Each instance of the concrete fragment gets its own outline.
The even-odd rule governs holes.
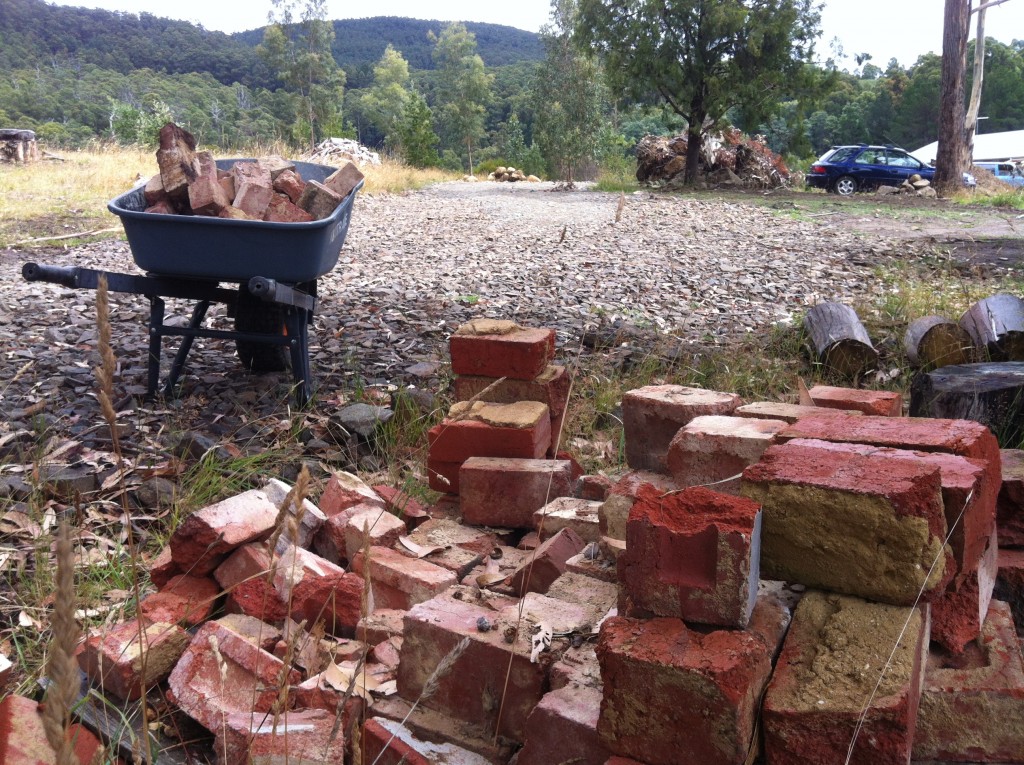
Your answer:
[[[570,528],[586,542],[597,542],[601,535],[599,524],[599,510],[603,503],[565,496],[551,501],[533,513],[533,524],[538,530],[541,540],[546,540],[564,528]]]

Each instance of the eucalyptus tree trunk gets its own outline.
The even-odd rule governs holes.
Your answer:
[[[934,182],[936,190],[941,196],[949,196],[962,188],[962,174],[965,163],[965,122],[964,85],[971,5],[971,0],[945,0],[944,29],[941,74],[940,109],[938,144]]]

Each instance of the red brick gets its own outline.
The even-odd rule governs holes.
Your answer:
[[[802,599],[796,611],[764,701],[763,719],[766,759],[774,765],[832,765],[849,761],[852,765],[905,765],[909,762],[928,649],[928,609],[917,610],[909,621],[906,608],[870,603],[854,598],[811,592]],[[857,735],[851,758],[847,759],[848,747],[862,718],[864,726]],[[864,706],[871,699],[863,718]]]
[[[384,666],[391,670],[396,670],[400,662],[400,653],[403,640],[401,636],[392,636],[392,637],[375,645],[371,650],[369,655],[371,660]]]
[[[305,183],[297,173],[292,170],[282,170],[273,180],[273,190],[285,195],[293,204],[297,203],[305,187]]]
[[[270,222],[295,223],[309,222],[315,220],[311,214],[291,202],[285,194],[274,194],[264,214],[263,220]]]
[[[373,510],[359,513],[350,517],[344,528],[346,556],[350,562],[369,540],[369,545],[389,547],[397,543],[400,538],[408,533],[408,528],[402,520],[382,508],[378,510]]]
[[[849,454],[872,455],[906,460],[939,467],[943,504],[948,529],[952,529],[949,539],[956,565],[957,575],[967,575],[976,568],[979,560],[989,544],[995,517],[996,484],[990,478],[990,472],[985,462],[944,453],[915,451],[855,444],[840,444],[808,439],[792,439],[789,444],[829,449]]]
[[[998,495],[997,516],[999,543],[1001,547],[1024,547],[1024,450],[1004,449],[1001,453],[1001,487]]]
[[[300,710],[285,710],[276,718],[273,714],[244,712],[227,714],[224,725],[216,730],[214,749],[221,764],[287,762],[309,765],[333,765],[343,762],[345,757],[345,742],[343,729],[332,736],[335,715],[321,709]]]
[[[362,577],[346,572],[306,577],[294,587],[292,597],[291,617],[296,620],[305,619],[309,628],[319,622],[323,622],[326,632],[330,634],[345,637],[353,637],[361,616],[361,609],[363,585]]]
[[[194,214],[199,215],[215,216],[224,208],[230,205],[230,201],[219,182],[217,175],[215,162],[211,152],[196,152],[196,158],[198,162],[198,173],[194,180],[190,181],[188,187],[189,204]]]
[[[762,576],[899,605],[914,605],[920,592],[930,599],[942,592],[952,575],[952,557],[944,553],[946,523],[941,494],[940,470],[937,466],[880,455],[849,454],[815,446],[785,444],[768,448],[761,462],[744,471],[742,494],[760,503],[764,510],[761,563]],[[896,418],[862,418],[894,422]]]
[[[161,127],[159,139],[160,146],[156,154],[164,189],[174,202],[176,206],[187,207],[189,191],[189,182],[195,178],[199,171],[199,163],[195,153],[195,137],[172,122]]]
[[[565,602],[583,610],[586,615],[585,620],[588,625],[597,625],[616,607],[619,589],[616,583],[599,580],[594,577],[571,571],[562,574],[549,588],[545,598]],[[535,596],[530,600],[538,600]]]
[[[567,404],[571,383],[571,379],[564,366],[548,365],[535,379],[524,380],[507,377],[499,383],[500,378],[471,376],[457,376],[454,381],[454,392],[456,401],[464,401],[479,396],[477,400],[495,403],[513,403],[521,401],[533,401],[546,404],[553,419],[563,414]]]
[[[566,461],[493,457],[471,457],[462,464],[459,475],[460,508],[463,520],[469,524],[502,528],[534,528],[534,512],[556,497],[570,496],[572,492],[571,464]]]
[[[265,622],[278,622],[284,619],[288,614],[288,609],[273,586],[264,575],[257,578],[244,580],[232,588],[228,593],[225,605],[225,612],[230,613],[247,615]]]
[[[441,461],[428,456],[427,461],[428,485],[434,491],[450,495],[458,495],[460,491],[459,477],[462,461]]]
[[[613,483],[610,479],[602,475],[584,475],[577,481],[577,494],[580,498],[595,501],[604,501],[607,497]]]
[[[213,573],[215,579],[223,590],[229,594],[239,585],[248,580],[267,577],[271,566],[271,556],[264,543],[251,543],[242,546],[236,550],[221,563]]]
[[[150,582],[158,588],[164,586],[170,579],[179,574],[182,573],[173,561],[172,552],[169,546],[164,546],[158,556],[147,564]]]
[[[216,620],[221,626],[234,632],[263,650],[271,651],[283,636],[282,631],[274,626],[253,617],[242,614],[228,614]]]
[[[311,583],[326,577],[345,573],[343,568],[303,548],[291,546],[281,555],[276,557],[272,564],[273,571],[271,580],[282,601],[289,602],[297,585],[307,580]]]
[[[619,580],[623,585],[619,613],[624,615],[676,617],[690,622],[729,627],[745,627],[753,611],[758,591],[760,542],[762,515],[760,506],[750,500],[716,493],[708,489],[695,487],[676,494],[663,495],[650,488],[642,490],[629,515],[625,551],[618,561]]]
[[[327,219],[343,201],[342,197],[316,180],[309,180],[304,188],[301,196],[296,204],[300,208],[306,211],[316,220]]]
[[[276,181],[282,173],[290,171],[296,173],[296,166],[294,162],[286,159],[278,155],[270,155],[260,159],[261,165],[269,171],[272,179]]]
[[[608,759],[605,763],[605,765],[646,765],[646,763],[641,763],[640,761],[625,757],[613,756]]]
[[[550,421],[545,406],[534,402],[523,402],[516,404],[485,404],[477,402],[471,405],[454,404],[449,418],[428,430],[429,455],[432,460],[443,462],[463,462],[471,457],[543,458],[551,442]]]
[[[144,198],[147,206],[152,206],[162,202],[168,202],[168,196],[164,189],[161,175],[158,173],[148,179],[144,187]]]
[[[919,710],[912,754],[915,760],[945,760],[979,762],[1020,762],[1024,749],[1024,665],[1009,606],[1005,603],[993,600],[978,644],[970,646],[970,655],[954,660],[934,650],[930,655],[925,673],[924,687]]]
[[[363,743],[364,761],[376,763],[380,765],[433,765],[437,763],[451,763],[451,765],[490,765],[488,760],[449,742],[436,742],[420,740],[410,730],[400,723],[381,717],[374,717],[365,721],[363,728]]]
[[[867,415],[887,417],[899,417],[902,413],[902,396],[897,392],[870,390],[816,385],[809,390],[809,395],[815,406],[825,408],[843,410],[855,410]]]
[[[830,415],[803,418],[779,434],[780,441],[796,438],[816,439],[841,443],[856,443],[929,452],[941,452],[984,461],[992,481],[998,482],[1000,474],[1000,455],[998,443],[989,428],[974,421],[920,418]]]
[[[376,699],[370,711],[372,716],[403,724],[420,742],[448,743],[482,757],[483,761],[472,759],[470,763],[489,763],[493,765],[504,765],[510,761],[514,748],[506,738],[496,738],[490,733],[446,714],[420,706],[413,707],[412,703],[394,695],[389,697]],[[437,752],[433,755],[449,765],[468,765],[464,759],[458,759],[459,750],[449,750],[450,756],[443,752]]]
[[[177,212],[170,200],[163,200],[145,208],[144,212],[149,213],[170,215],[177,214]]]
[[[237,162],[232,165],[230,172],[234,181],[235,193],[232,204],[253,218],[262,219],[274,195],[273,183],[269,171],[261,166],[258,162]]]
[[[0,760],[6,765],[53,765],[56,761],[55,754],[47,740],[42,718],[42,705],[29,698],[11,694],[0,700]],[[103,762],[104,749],[101,741],[85,727],[73,723],[66,732],[66,740],[72,742],[72,751],[81,765]]]
[[[212,616],[215,601],[220,596],[220,588],[213,578],[179,575],[170,580],[159,592],[145,597],[139,604],[139,612],[152,622],[161,622],[189,627],[195,626]]]
[[[78,658],[81,668],[97,687],[122,699],[135,699],[140,697],[143,691],[161,682],[170,672],[188,644],[189,636],[180,626],[166,623],[149,623],[142,627],[141,642],[139,621],[133,620],[93,632],[86,640]]]
[[[671,441],[666,458],[667,470],[677,483],[683,486],[706,485],[720,492],[738,494],[741,474],[744,469],[760,460],[762,454],[774,441],[775,434],[788,426],[781,420],[756,419],[717,415],[706,415],[695,418],[680,429]]]
[[[384,501],[371,487],[356,476],[349,473],[339,471],[332,474],[320,498],[319,505],[320,510],[329,518],[362,503],[368,503],[373,506],[384,507]]]
[[[614,496],[621,496],[635,498],[640,487],[650,484],[663,492],[677,491],[684,488],[674,481],[671,477],[664,474],[643,470],[635,470],[627,473],[619,478],[610,489],[608,493],[609,497]]]
[[[297,684],[301,676],[294,670],[283,670],[282,662],[216,622],[208,622],[200,627],[180,660],[168,678],[168,698],[184,712],[212,732],[216,732],[225,724],[227,715],[242,712],[268,712],[277,697],[281,679],[290,684]]]
[[[482,562],[484,556],[489,555],[497,545],[497,540],[494,534],[447,519],[431,519],[424,523],[409,535],[408,540],[417,545],[437,549],[426,558],[430,562],[451,571],[460,579],[468,574],[470,570]],[[399,545],[397,549],[403,553],[405,546]]]
[[[403,636],[405,610],[378,608],[367,616],[361,618],[356,630],[357,637],[369,645],[373,645],[396,636]]]
[[[481,376],[495,378],[505,377],[530,381],[538,377],[546,368],[554,355],[555,330],[522,328],[512,322],[486,319],[477,319],[459,327],[451,337],[449,343],[453,373],[457,375]]]
[[[244,544],[258,540],[269,534],[273,530],[278,510],[262,491],[250,490],[199,510],[186,517],[170,539],[170,545],[174,562],[184,573],[201,576],[211,573],[224,559],[228,553]]]
[[[691,630],[679,619],[659,618],[646,620],[612,617],[603,623],[597,647],[604,690],[598,732],[604,745],[617,755],[638,758],[651,765],[677,765],[684,762],[705,765],[735,765],[744,761],[753,741],[760,697],[772,671],[772,658],[785,633],[789,618],[787,607],[773,595],[765,593],[759,599],[748,630],[720,630],[704,633]]]
[[[600,688],[566,687],[546,694],[531,714],[527,724],[527,735],[525,744],[518,756],[517,765],[546,765],[570,761],[579,765],[604,765],[610,754],[600,741],[597,732],[602,696]]]
[[[370,575],[373,591],[375,607],[407,610],[416,604],[430,599],[457,583],[456,576],[450,571],[427,561],[409,557],[387,547],[370,547]],[[352,571],[363,576],[363,556],[360,552],[352,560]]]
[[[443,595],[412,607],[406,614],[402,655],[397,678],[399,695],[408,700],[417,700],[430,674],[464,637],[469,637],[469,645],[455,662],[450,672],[439,679],[437,692],[424,701],[423,705],[518,741],[523,741],[528,716],[545,691],[546,672],[542,664],[530,662],[531,647],[525,623],[513,645],[506,644],[501,630],[479,631],[478,622],[482,617],[493,623],[499,621],[499,615],[489,608]],[[503,707],[499,723],[499,706]]]
[[[1007,602],[1010,606],[1020,633],[1024,638],[1024,550],[1010,550],[999,548],[998,553],[998,572],[994,595],[998,599]]]
[[[337,194],[343,199],[349,195],[352,191],[364,177],[362,173],[353,161],[344,161],[334,172],[325,179],[324,185],[329,188]]]
[[[675,385],[656,385],[628,391],[623,397],[622,404],[624,435],[626,443],[626,461],[632,469],[667,473],[666,456],[671,442],[678,430],[695,418],[704,415],[728,415],[742,402],[737,395]]]
[[[564,528],[533,551],[511,577],[509,583],[513,590],[521,596],[528,592],[545,593],[554,581],[566,571],[566,561],[576,555],[586,546],[586,542],[570,528]]]
[[[585,542],[597,542],[601,535],[599,527],[599,512],[602,502],[585,500],[568,496],[564,496],[553,500],[533,513],[533,524],[538,530],[541,540],[546,540],[565,527],[572,528]]]
[[[832,410],[817,406],[807,406],[778,402],[755,402],[738,407],[733,413],[735,416],[759,419],[770,419],[781,420],[791,424],[806,416],[835,414],[846,415],[858,415],[862,413],[849,410]]]
[[[413,498],[407,493],[396,488],[384,485],[373,485],[373,489],[384,501],[388,511],[405,521],[411,530],[428,520],[430,516],[425,506]]]
[[[957,576],[944,592],[932,602],[931,637],[933,642],[954,653],[959,653],[980,634],[991,599],[998,572],[998,549],[993,525],[988,547],[971,571]]]
[[[341,729],[343,733],[351,730],[356,718],[362,714],[364,705],[363,699],[356,694],[347,698],[344,690],[338,690],[326,681],[323,673],[313,676],[299,685],[289,693],[298,709],[323,709],[336,716],[339,707],[343,704]]]

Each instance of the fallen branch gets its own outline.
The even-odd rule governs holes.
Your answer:
[[[120,227],[107,228],[58,236],[36,238],[18,241],[11,244],[12,247],[25,244],[49,241],[55,241],[90,236],[119,231]]]

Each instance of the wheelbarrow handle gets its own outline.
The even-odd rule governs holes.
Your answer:
[[[28,281],[40,281],[57,284],[72,288],[80,287],[80,267],[62,267],[28,262],[23,265],[22,272],[24,278]]]

